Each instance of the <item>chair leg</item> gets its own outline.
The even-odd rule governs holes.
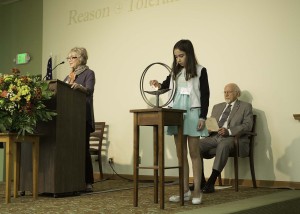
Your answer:
[[[235,178],[235,191],[238,191],[239,185],[238,170],[238,158],[236,155],[234,158],[234,164]]]
[[[103,178],[102,162],[101,154],[101,150],[98,150],[98,157],[99,171],[100,174],[99,177],[101,181]]]
[[[251,155],[249,158],[250,167],[252,180],[253,186],[253,188],[257,188],[255,175],[254,164],[253,156]]]

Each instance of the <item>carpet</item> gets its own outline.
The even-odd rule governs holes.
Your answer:
[[[295,198],[297,199],[293,199],[281,202],[275,203],[270,204],[259,207],[241,211],[235,212],[232,214],[261,214],[259,213],[268,214],[284,214],[282,213],[289,214],[299,214],[300,212],[300,198]]]
[[[133,182],[125,180],[105,180],[105,181],[94,183],[94,192],[90,193],[82,193],[77,196],[62,197],[54,198],[55,197],[41,195],[37,200],[33,200],[30,192],[26,192],[25,196],[12,199],[10,204],[5,204],[4,184],[0,184],[0,213],[62,213],[66,214],[71,213],[141,213],[173,213],[191,210],[244,199],[260,196],[283,191],[292,191],[290,190],[263,188],[259,188],[255,189],[250,187],[240,187],[240,192],[235,192],[234,188],[229,188],[217,189],[215,193],[211,194],[204,194],[203,199],[203,203],[199,205],[192,205],[190,201],[181,206],[177,203],[172,203],[168,201],[169,196],[179,193],[178,185],[166,184],[165,189],[165,210],[160,210],[159,204],[153,204],[153,187],[151,183],[146,182],[139,185],[139,200],[138,207],[133,207]]]

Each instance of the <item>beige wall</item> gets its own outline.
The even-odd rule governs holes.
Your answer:
[[[183,38],[189,38],[194,44],[199,61],[207,68],[211,90],[211,106],[223,100],[222,91],[225,84],[229,82],[237,82],[245,93],[241,98],[252,103],[258,118],[258,135],[255,146],[257,179],[262,180],[291,181],[300,181],[298,150],[300,149],[299,122],[293,119],[293,113],[299,113],[300,102],[297,97],[299,73],[297,69],[299,65],[298,55],[300,48],[299,1],[269,0],[215,0],[211,1],[201,0],[183,0],[165,1],[161,0],[85,1],[75,1],[71,4],[67,0],[44,1],[43,58],[44,65],[50,52],[54,54],[57,64],[65,58],[69,49],[75,46],[85,46],[90,56],[88,64],[96,73],[95,114],[97,121],[106,121],[110,126],[108,156],[114,158],[117,172],[124,174],[132,174],[133,119],[129,109],[147,108],[139,92],[139,80],[144,69],[151,63],[159,61],[170,65],[172,61],[172,48],[175,42]],[[141,155],[143,164],[152,164],[152,137],[151,128],[141,128]],[[172,138],[167,136],[166,160],[169,165],[176,165],[176,157]],[[58,79],[63,79],[68,73],[68,66],[64,65],[56,70]],[[152,68],[154,77],[162,81],[166,73],[163,68],[159,75]],[[211,171],[211,161],[205,162],[207,176]],[[241,177],[249,178],[247,171],[242,169]],[[242,162],[241,168],[248,168],[247,161]],[[167,171],[167,175],[178,175],[175,171]],[[226,178],[231,168],[227,167],[224,172]],[[142,171],[141,174],[151,174],[151,171]],[[110,172],[106,165],[106,172]]]
[[[223,101],[223,86],[229,82],[236,82],[244,92],[241,99],[251,102],[258,117],[258,137],[256,138],[255,155],[256,174],[258,180],[285,181],[300,182],[299,162],[300,140],[299,129],[300,123],[293,118],[293,113],[300,113],[300,102],[298,98],[299,84],[299,66],[300,34],[299,19],[300,1],[295,0],[163,0],[89,0],[85,1],[49,0],[43,2],[43,49],[42,70],[51,52],[54,58],[54,65],[65,59],[69,50],[75,46],[85,46],[89,53],[88,65],[96,72],[95,113],[96,121],[105,121],[110,125],[107,158],[113,156],[117,173],[123,174],[132,174],[133,128],[133,117],[129,109],[147,108],[140,94],[139,87],[139,80],[144,69],[153,62],[163,62],[170,65],[172,61],[172,47],[179,39],[188,38],[193,42],[200,63],[207,68],[211,90],[210,111],[213,104]],[[148,165],[152,164],[152,133],[150,127],[141,128],[141,149],[142,163]],[[176,165],[176,158],[173,139],[166,136],[166,164]],[[159,68],[151,70],[147,79],[154,78],[162,81],[167,74],[165,70]],[[62,80],[69,72],[68,64],[64,64],[57,68],[53,75]],[[249,179],[248,162],[242,160],[240,177]],[[210,175],[212,162],[205,161],[205,174]],[[177,175],[177,170],[167,170],[166,175]],[[224,170],[225,177],[229,177],[231,166]],[[105,163],[104,172],[111,173],[109,167]],[[150,170],[140,172],[145,175],[152,174]]]
[[[24,0],[20,1],[11,1],[15,3],[0,5],[0,24],[1,28],[0,39],[1,43],[0,50],[0,73],[11,73],[11,68],[16,67],[20,69],[22,73],[40,74],[43,71],[40,69],[46,69],[46,65],[41,68],[42,64],[42,15],[43,1],[39,0]],[[15,64],[14,60],[17,54],[27,52],[31,56],[31,60],[28,64],[18,65]]]

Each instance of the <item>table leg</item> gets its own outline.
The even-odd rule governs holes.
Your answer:
[[[12,159],[12,155],[11,144],[9,137],[8,139],[5,146],[6,148],[6,186],[5,201],[6,203],[10,203],[11,186],[11,181],[10,164]]]
[[[136,207],[138,206],[138,176],[139,172],[138,168],[139,150],[139,127],[137,124],[137,115],[135,112],[134,117],[134,158],[133,156],[134,161],[133,166],[134,170],[133,168],[134,186],[134,200],[133,204],[135,208]]]
[[[179,184],[180,202],[181,206],[185,205],[184,204],[184,175],[183,166],[184,168],[183,161],[183,129],[183,125],[181,124],[182,125],[178,126],[178,145],[180,149],[179,156]]]
[[[39,164],[39,139],[35,139],[33,142],[32,147],[32,153],[33,171],[33,198],[36,199],[37,199],[38,195],[38,186]]]
[[[163,209],[164,209],[164,182],[165,184],[164,179],[164,159],[164,127],[161,123],[161,125],[158,125],[158,132],[159,150],[159,177],[160,195],[160,208]]]
[[[19,142],[14,142],[13,145],[15,150],[14,154],[14,198],[17,198],[18,196],[19,185],[20,177],[20,152],[21,146]]]
[[[158,168],[155,168],[156,167],[158,166],[158,128],[159,127],[155,126],[153,128],[153,155],[154,159],[153,166],[154,166],[154,203],[158,203]]]

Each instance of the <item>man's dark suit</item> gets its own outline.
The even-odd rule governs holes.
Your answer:
[[[204,158],[208,158],[212,155],[215,155],[215,160],[212,168],[220,172],[221,172],[225,166],[234,143],[234,136],[244,131],[251,131],[253,121],[252,104],[238,100],[237,99],[234,105],[229,116],[226,128],[231,131],[231,135],[225,137],[221,136],[216,133],[212,133],[210,136],[200,140],[200,152]],[[239,151],[241,156],[246,156],[249,152],[249,141],[247,137],[240,137]],[[213,107],[211,116],[219,120],[223,111],[226,106],[226,102],[222,102],[224,103],[217,104]]]

